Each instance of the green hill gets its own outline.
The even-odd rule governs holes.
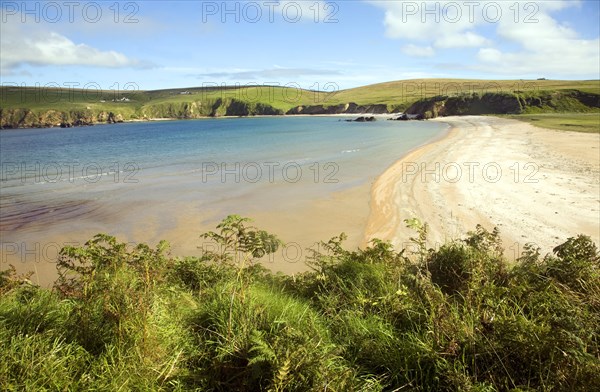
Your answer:
[[[84,90],[80,89],[0,86],[0,128],[73,126],[159,118],[177,118],[184,119],[208,117],[296,114],[389,113],[406,111],[434,118],[432,102],[450,101],[456,103],[456,110],[446,110],[449,114],[502,113],[597,112],[600,93],[600,81],[499,80],[434,79],[417,79],[383,83],[333,92],[314,91],[285,87],[262,86],[220,87],[206,87],[145,91]],[[473,97],[487,97],[484,99],[473,99]],[[468,97],[472,102],[465,103]]]

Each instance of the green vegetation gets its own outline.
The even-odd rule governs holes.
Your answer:
[[[136,91],[128,86],[122,86],[122,90],[108,90],[5,86],[0,87],[0,127],[8,128],[86,125],[96,123],[163,118],[192,118],[230,116],[268,115],[291,113],[323,114],[377,112],[381,113],[427,109],[419,112],[424,115],[433,109],[422,107],[433,99],[438,102],[440,97],[449,98],[456,101],[457,111],[471,114],[488,113],[502,114],[507,113],[583,112],[598,111],[600,81],[500,80],[434,79],[418,79],[383,83],[337,91],[334,83],[321,86],[325,91],[311,91],[292,86],[286,87],[264,86],[213,87],[144,91]],[[474,97],[492,97],[482,103],[480,98],[472,108],[465,98]]]
[[[11,128],[87,125],[96,123],[113,122],[159,118],[193,118],[231,116],[243,116],[261,114],[270,115],[283,114],[290,108],[299,104],[317,102],[328,96],[324,93],[291,88],[273,87],[213,88],[198,88],[171,90],[143,91],[109,91],[72,89],[15,87],[3,86],[0,90],[0,127]]]
[[[332,103],[353,102],[360,104],[386,103],[391,106],[397,106],[401,108],[406,108],[419,99],[448,95],[450,96],[476,93],[482,95],[486,93],[511,93],[516,91],[527,92],[575,90],[596,94],[600,94],[600,81],[563,81],[541,80],[489,80],[467,79],[414,79],[410,80],[388,82],[350,89],[341,91],[334,95]]]
[[[531,115],[527,114],[519,115],[512,115],[507,117],[527,122],[540,127],[566,131],[572,131],[594,133],[600,133],[600,112],[595,113],[572,113],[550,114],[537,114]]]
[[[479,226],[464,239],[447,243],[438,250],[425,249],[427,227],[416,220],[408,222],[416,231],[413,250],[395,251],[387,242],[375,241],[366,250],[348,251],[343,246],[344,235],[329,240],[309,260],[313,271],[294,276],[274,275],[256,263],[261,256],[276,251],[282,242],[237,216],[230,216],[204,237],[219,244],[199,257],[169,258],[167,245],[130,247],[107,235],[98,235],[83,246],[63,248],[57,264],[59,277],[52,290],[35,287],[10,270],[0,273],[0,389],[10,391],[39,390],[363,391],[427,390],[501,391],[552,390],[600,391],[600,255],[588,236],[572,237],[554,249],[554,255],[542,256],[530,245],[515,265],[505,262],[497,231],[488,232]]]
[[[252,86],[221,88],[193,88],[149,91],[123,90],[105,90],[85,89],[18,87],[0,86],[1,107],[5,109],[27,108],[34,111],[53,110],[59,111],[80,110],[110,111],[124,113],[125,118],[134,114],[138,115],[156,106],[167,105],[183,105],[195,102],[209,102],[213,103],[219,100],[234,100],[268,105],[280,110],[287,110],[296,105],[320,103],[327,99],[328,93],[311,91],[288,87]]]

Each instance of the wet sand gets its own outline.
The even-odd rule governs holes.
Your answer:
[[[171,244],[170,252],[172,256],[198,256],[202,253],[199,247],[211,244],[199,236],[203,233],[214,229],[226,213],[252,218],[252,225],[277,235],[285,244],[279,251],[262,259],[261,263],[274,272],[292,274],[309,270],[305,262],[311,255],[310,249],[319,250],[319,241],[325,241],[344,232],[348,237],[344,244],[352,250],[362,244],[369,212],[369,198],[371,182],[352,188],[330,193],[326,197],[316,200],[299,196],[284,202],[272,200],[272,208],[267,211],[262,206],[254,208],[247,202],[228,200],[216,205],[175,201],[147,205],[133,205],[114,202],[94,210],[97,227],[86,221],[80,225],[76,221],[57,223],[50,227],[33,223],[15,232],[3,231],[2,270],[13,264],[19,272],[35,271],[32,281],[47,286],[56,279],[56,259],[59,249],[66,245],[81,246],[95,234],[106,231],[106,227],[116,228],[110,233],[120,241],[134,244],[143,242],[153,246],[163,239]],[[244,206],[236,211],[232,206]],[[116,209],[121,214],[113,214]]]

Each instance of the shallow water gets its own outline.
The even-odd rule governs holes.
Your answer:
[[[344,122],[342,117],[258,117],[119,124],[77,128],[8,130],[0,132],[1,177],[0,208],[0,231],[2,246],[2,269],[12,259],[27,261],[41,259],[36,253],[51,239],[66,242],[83,240],[82,236],[103,232],[134,238],[152,232],[151,241],[179,228],[183,219],[198,217],[200,222],[215,222],[230,213],[248,215],[287,210],[304,210],[312,202],[330,197],[334,194],[369,184],[404,153],[442,134],[447,127],[440,123],[383,121],[368,123]]]

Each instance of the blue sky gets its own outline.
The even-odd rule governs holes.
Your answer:
[[[1,46],[0,67],[2,84],[75,86],[82,87],[91,83],[103,89],[122,88],[128,83],[141,89],[219,85],[275,84],[315,88],[347,88],[384,81],[429,77],[500,79],[522,79],[543,77],[555,79],[598,79],[600,71],[600,3],[596,1],[344,1],[140,1],[118,2],[114,1],[49,1],[41,2],[1,1]]]

